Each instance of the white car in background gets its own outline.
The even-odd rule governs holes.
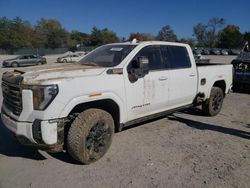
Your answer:
[[[68,55],[61,57],[57,58],[57,62],[60,63],[71,63],[79,61],[83,56],[82,56],[79,54],[68,54]]]

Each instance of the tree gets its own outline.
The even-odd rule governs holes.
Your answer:
[[[90,42],[90,35],[85,33],[74,30],[70,33],[70,39],[74,42],[72,43],[79,44],[82,46],[88,46],[88,45]]]
[[[218,39],[221,29],[225,24],[225,20],[222,18],[214,17],[210,19],[207,26],[208,31],[207,32],[207,37],[209,46],[213,48],[217,46],[218,42]]]
[[[32,34],[33,30],[32,27],[29,22],[23,20],[19,17],[17,17],[12,20],[10,20],[5,17],[1,17],[0,20],[0,47],[9,51],[12,52],[19,48],[30,47],[32,47]]]
[[[67,45],[69,34],[61,25],[60,22],[54,19],[42,19],[38,21],[36,26],[35,27],[36,32],[40,33],[46,40],[45,48],[46,47],[51,48],[66,47]]]
[[[157,36],[157,39],[163,41],[175,42],[177,41],[177,37],[173,30],[172,30],[171,26],[167,25],[163,27],[162,28],[159,32]]]
[[[222,31],[220,34],[219,41],[219,47],[224,48],[238,48],[242,47],[244,43],[243,41],[243,37],[238,26],[234,25],[227,25]]]
[[[195,34],[193,34],[196,38],[197,42],[197,46],[198,46],[202,47],[207,45],[206,33],[207,31],[206,32],[207,26],[205,24],[199,23],[193,27],[193,33]]]
[[[93,27],[90,37],[90,45],[95,46],[102,45],[104,44],[118,42],[119,40],[119,39],[116,34],[117,33],[115,33],[111,31],[106,28],[102,29],[98,29],[97,27]]]
[[[143,41],[143,37],[141,33],[137,32],[133,32],[135,33],[130,33],[129,39],[127,40],[132,41],[134,39],[136,39],[138,41]]]
[[[157,38],[153,35],[149,33],[144,33],[137,32],[133,33],[130,33],[129,39],[127,40],[132,41],[133,39],[137,39],[137,41],[152,41],[156,39]]]
[[[1,17],[0,20],[0,48],[7,49],[10,47],[9,36],[10,38],[9,34],[9,30],[11,22],[10,20],[9,20],[5,17]]]
[[[244,41],[248,41],[250,44],[250,32],[245,32],[243,35]]]
[[[199,23],[193,27],[193,34],[196,38],[198,47],[199,46],[212,47],[212,48],[217,46],[218,44],[218,38],[220,34],[221,30],[221,29],[225,24],[225,20],[222,18],[214,17],[210,19],[207,24]]]
[[[195,45],[195,42],[193,38],[181,38],[179,41],[179,42],[188,44],[192,47],[196,46]]]

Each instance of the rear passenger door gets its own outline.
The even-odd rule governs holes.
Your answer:
[[[174,108],[186,105],[192,103],[196,95],[197,89],[197,71],[195,65],[192,65],[187,48],[184,46],[176,46],[168,45],[164,47],[164,52],[166,60],[167,61],[169,65],[170,75],[171,78],[169,84],[169,105],[173,108]]]
[[[36,65],[37,64],[37,60],[38,60],[37,56],[34,55],[30,55],[29,58],[29,65]]]

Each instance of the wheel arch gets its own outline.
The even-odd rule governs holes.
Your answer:
[[[225,97],[226,89],[226,84],[225,80],[219,80],[215,82],[212,87],[216,87],[221,88],[224,94]],[[211,90],[210,91],[211,93]]]
[[[115,126],[115,131],[119,131],[121,127],[119,126],[121,126],[120,121],[121,123],[121,110],[119,106],[114,100],[110,99],[102,99],[98,100],[92,101],[80,103],[74,106],[69,113],[68,116],[82,112],[85,110],[92,108],[95,108],[107,111],[109,113],[110,113],[114,120]]]

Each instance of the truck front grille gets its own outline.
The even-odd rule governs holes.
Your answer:
[[[19,85],[17,85],[3,81],[2,84],[3,99],[3,103],[7,109],[8,109],[14,114],[19,116],[22,111],[22,98],[21,89]]]

